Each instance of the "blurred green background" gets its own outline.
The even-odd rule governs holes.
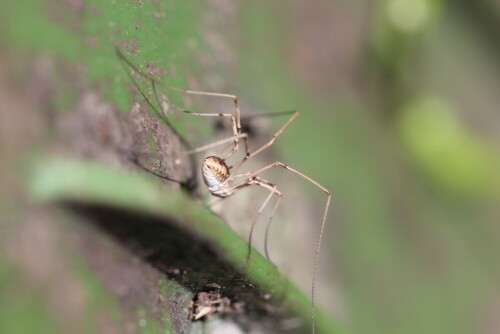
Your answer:
[[[33,152],[45,151],[46,141],[37,141],[47,110],[28,110],[23,101],[30,85],[47,85],[58,91],[38,93],[51,99],[44,105],[59,110],[72,107],[81,88],[64,81],[61,73],[75,65],[98,96],[125,111],[129,109],[129,92],[123,88],[127,79],[113,50],[117,46],[129,52],[135,64],[153,60],[167,69],[169,85],[238,94],[244,106],[270,111],[300,109],[301,116],[276,143],[279,157],[332,190],[334,195],[322,255],[319,303],[336,319],[341,319],[353,333],[480,333],[500,333],[500,267],[498,263],[500,202],[500,2],[490,0],[468,1],[412,0],[359,1],[319,0],[312,2],[295,0],[211,1],[25,1],[0,3],[0,65],[1,71],[0,150],[2,165],[0,212],[7,250],[1,257],[0,333],[55,332],[58,325],[58,305],[35,287],[18,294],[15,287],[33,273],[25,268],[35,264],[19,259],[8,245],[25,237],[15,226],[22,218],[28,204],[21,186],[24,178],[19,169]],[[313,187],[301,186],[313,214],[307,223],[316,229],[323,198]],[[32,81],[35,64],[48,57],[53,60],[49,82]],[[108,332],[102,322],[81,332]],[[307,262],[303,267],[307,286],[311,268]],[[94,286],[94,278],[84,279],[88,286]],[[51,275],[41,274],[42,280],[51,281]],[[20,309],[27,317],[16,320]],[[283,120],[271,120],[276,128]],[[182,128],[186,122],[175,123]]]

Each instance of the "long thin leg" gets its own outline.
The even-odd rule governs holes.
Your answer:
[[[278,111],[272,112],[256,113],[244,116],[241,117],[241,121],[244,123],[245,121],[249,121],[253,119],[260,118],[266,118],[279,117],[292,114],[296,112],[296,110],[289,110],[287,111]]]
[[[167,118],[167,113],[168,107],[164,107],[164,104],[162,103],[166,101],[164,101],[162,102],[159,97],[158,94],[154,80],[150,80],[153,91],[154,96],[156,100],[157,104],[162,112],[165,118]],[[168,103],[168,100],[165,102]],[[163,100],[163,98],[161,99]]]
[[[269,219],[268,224],[269,225],[280,201],[282,194],[278,189],[277,191],[276,185],[266,180],[256,177],[252,177],[254,178],[244,180],[244,183],[241,183],[240,187],[233,189],[233,192],[237,190],[247,186],[254,185],[261,186],[271,191],[259,209],[252,223],[249,234],[248,239],[248,248],[247,257],[244,265],[246,265],[249,261],[251,253],[253,232],[259,217],[270,200],[273,195],[276,195],[278,198],[277,203],[273,209],[272,213]],[[267,252],[267,239],[265,244],[266,256],[270,262]]]
[[[247,151],[245,156],[238,162],[233,165],[233,168],[236,170],[247,160],[252,157],[260,153],[272,145],[275,141],[288,127],[299,115],[300,113],[299,111],[295,111],[288,121],[278,130],[268,142],[253,152],[250,153]]]
[[[268,238],[271,225],[274,215],[281,201],[282,197],[282,196],[283,195],[279,196],[272,211],[267,224],[265,234],[265,239],[264,248],[266,257],[272,264],[272,260],[270,258],[268,250],[268,242],[269,238]]]
[[[233,146],[232,150],[222,159],[224,160],[228,159],[231,156],[239,149],[239,143],[238,130],[236,120],[233,114],[225,113],[195,113],[190,111],[184,110],[183,112],[194,116],[209,117],[225,117],[230,118],[232,126],[233,135],[234,139]],[[246,142],[245,140],[245,144],[246,146]],[[222,150],[225,151],[226,149]]]
[[[179,138],[181,142],[185,147],[190,148],[191,146],[187,141],[175,128],[170,122],[168,118],[164,117],[160,112],[154,105],[145,93],[140,87],[134,77],[128,72],[127,73],[129,77],[133,83],[147,103],[151,108],[158,118],[164,121],[165,123],[175,135]],[[130,66],[137,72],[138,72],[134,65],[129,62],[121,53],[119,49],[117,49],[118,55]],[[153,88],[154,93],[157,101],[159,101],[154,84],[155,80],[152,80]]]
[[[232,181],[237,178],[245,177],[246,178],[252,174],[251,172],[247,172],[243,173],[237,174],[231,176],[231,181]]]
[[[277,137],[281,135],[290,124],[297,118],[300,113],[299,111],[296,111],[286,123],[277,131],[269,141],[258,149],[251,153],[248,157],[249,158],[253,157],[267,148],[272,145],[277,138]]]
[[[267,112],[263,113],[257,113],[244,116],[242,114],[241,118],[241,122],[242,126],[241,131],[249,134],[249,138],[251,137],[254,130],[252,130],[252,125],[250,124],[252,120],[260,118],[265,118],[282,117],[282,116],[294,114],[297,110],[294,110],[290,111]],[[248,149],[248,146],[246,146],[247,150],[246,149],[245,156],[251,155]],[[230,146],[229,144],[228,149]],[[225,150],[224,148],[223,153]]]
[[[282,197],[282,193],[280,192],[276,189],[276,185],[269,181],[261,178],[256,177],[257,180],[263,183],[266,183],[271,186],[275,189],[275,194],[277,195],[277,199],[275,204],[269,217],[268,220],[266,227],[264,243],[264,248],[266,257],[272,264],[272,262],[269,255],[268,248],[268,239],[270,227],[274,216],[277,209],[281,201]]]
[[[315,256],[313,271],[312,285],[311,292],[311,299],[312,307],[311,311],[312,327],[313,334],[315,330],[315,291],[316,279],[319,261],[320,248],[326,222],[327,215],[329,208],[331,199],[331,195],[330,191],[317,182],[311,178],[281,162],[275,162],[264,167],[253,173],[249,176],[249,180],[250,179],[267,170],[277,166],[281,167],[294,173],[300,176],[308,181],[313,184],[320,189],[327,195],[327,199],[324,212],[319,236],[316,249]],[[240,184],[238,184],[233,187],[238,188]]]
[[[245,262],[245,266],[249,262],[251,253],[252,243],[253,232],[259,217],[271,198],[274,193],[275,189],[275,187],[270,189],[271,190],[265,201],[263,203],[259,209],[256,216],[255,216],[250,229],[248,239],[248,246],[247,257]],[[253,184],[257,185],[264,186],[263,185],[259,183],[255,183]]]
[[[233,100],[235,107],[235,116],[233,119],[233,134],[234,146],[225,159],[226,159],[233,155],[238,149],[239,139],[242,138],[245,145],[246,155],[248,155],[249,149],[247,137],[238,137],[237,135],[241,133],[241,121],[239,100],[236,95],[219,93],[200,91],[182,89],[168,85],[156,79],[147,73],[145,73],[136,67],[122,52],[119,48],[116,48],[116,52],[119,58],[138,74],[152,81],[154,88],[154,83],[171,90],[187,94],[218,97],[229,98]],[[205,148],[201,149],[190,150],[189,153],[196,153],[205,150]],[[198,114],[198,116],[209,115],[207,114]],[[212,116],[221,116],[221,114],[216,114]]]
[[[180,141],[184,147],[190,150],[191,146],[188,141],[184,138],[170,122],[168,118],[163,116],[148,97],[145,92],[141,89],[137,82],[130,72],[126,71],[129,77],[142,96],[158,118],[162,120],[167,127],[173,132]],[[196,179],[195,162],[193,157],[190,158],[191,174],[192,176],[185,181],[180,181],[170,178],[166,176],[162,176],[152,171],[141,165],[136,158],[133,162],[141,168],[157,176],[174,182],[178,182],[183,188],[191,192],[196,188],[197,184]],[[154,93],[157,101],[159,101],[154,84],[152,80]]]
[[[229,98],[233,100],[235,104],[236,110],[236,117],[238,129],[242,128],[241,127],[240,120],[240,111],[238,98],[236,95],[219,93],[211,92],[199,91],[183,89],[171,86],[159,81],[155,78],[147,73],[143,72],[136,66],[123,54],[118,46],[115,50],[118,57],[124,62],[132,69],[138,74],[149,80],[155,81],[158,84],[168,89],[182,93],[197,95],[209,96]]]
[[[235,138],[241,139],[242,137],[244,140],[249,136],[245,133],[236,136],[232,136],[212,143],[205,145],[195,149],[190,150],[183,152],[186,155],[188,155],[201,152],[209,149],[215,147],[222,145],[226,143],[234,141]]]

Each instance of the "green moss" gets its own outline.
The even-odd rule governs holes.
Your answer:
[[[191,72],[196,71],[196,62],[193,58],[194,45],[201,45],[197,32],[196,22],[200,22],[198,17],[199,9],[195,2],[183,1],[142,2],[126,1],[88,1],[79,9],[72,9],[63,5],[33,0],[19,1],[8,1],[0,3],[2,36],[5,42],[22,50],[33,53],[45,52],[65,60],[68,64],[83,65],[87,76],[91,82],[99,83],[100,92],[104,98],[113,101],[123,110],[128,110],[129,98],[125,85],[129,81],[114,51],[116,46],[128,51],[132,51],[131,58],[134,63],[142,65],[147,61],[153,61],[156,65],[166,67],[174,66],[182,69],[189,68]],[[185,76],[183,70],[167,73],[169,84],[180,87],[185,87]]]
[[[182,298],[183,295],[186,299],[186,295],[190,300],[193,294],[176,282],[169,279],[165,276],[163,276],[158,283],[158,287],[157,291],[165,300],[169,300],[172,298]],[[169,312],[173,312],[176,310],[168,309],[162,309],[162,326],[163,333],[174,333],[174,327],[172,321],[173,315]],[[186,306],[189,304],[189,300],[185,300]]]
[[[137,312],[138,318],[137,328],[139,333],[146,334],[172,333],[173,333],[172,328],[170,321],[166,321],[162,323],[148,315],[148,312],[143,308],[138,308]]]

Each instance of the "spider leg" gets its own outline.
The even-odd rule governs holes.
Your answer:
[[[231,176],[231,181],[232,181],[236,178],[244,177],[246,178],[252,174],[251,172],[244,172],[246,173],[242,173],[234,175]]]
[[[248,238],[248,248],[247,257],[243,265],[246,266],[249,262],[251,253],[253,232],[257,222],[261,214],[269,202],[272,196],[275,195],[278,197],[277,201],[269,218],[268,223],[266,229],[265,252],[267,259],[271,261],[268,255],[267,248],[267,236],[270,225],[275,212],[281,200],[282,194],[278,189],[277,191],[277,186],[269,181],[263,179],[258,177],[251,177],[253,178],[248,178],[232,189],[231,192],[232,193],[244,187],[255,185],[268,189],[270,192],[260,207],[251,225]]]
[[[242,183],[236,185],[233,187],[239,187],[240,184],[243,184],[249,180],[255,177],[259,174],[272,168],[278,166],[290,171],[308,181],[317,187],[321,190],[327,195],[327,199],[323,216],[320,232],[317,243],[315,254],[311,292],[311,305],[312,303],[311,315],[313,332],[314,334],[315,318],[315,292],[316,278],[318,269],[320,249],[326,223],[326,220],[330,204],[331,198],[331,192],[323,186],[311,178],[304,174],[281,162],[274,162],[254,172]],[[291,122],[290,120],[288,124]]]
[[[238,97],[236,95],[203,91],[199,91],[183,89],[171,86],[159,81],[151,75],[142,71],[125,56],[119,48],[116,48],[115,50],[119,58],[131,68],[135,72],[145,78],[153,82],[153,88],[157,84],[165,88],[181,93],[195,95],[219,97],[232,99],[235,107],[235,117],[232,118],[233,124],[233,137],[231,137],[234,142],[234,147],[224,159],[226,159],[233,155],[238,149],[239,139],[243,138],[246,150],[246,155],[250,154],[247,140],[247,136],[240,138],[241,132],[240,106]],[[214,117],[227,116],[223,114],[206,114],[186,112],[192,114],[192,115]],[[219,144],[206,148],[204,147],[187,151],[188,154],[199,152],[218,145]]]
[[[239,117],[239,110],[235,119],[234,114],[228,113],[195,113],[190,111],[184,110],[183,112],[194,116],[209,117],[223,117],[230,118],[232,126],[233,136],[233,147],[231,151],[224,157],[221,159],[225,160],[234,154],[239,148],[239,138],[238,136],[240,133],[237,126],[238,122],[237,120]],[[248,150],[248,146],[247,137],[244,137],[243,139],[247,152]],[[222,150],[222,152],[226,151],[227,147]],[[231,145],[227,146],[230,147]]]
[[[296,110],[289,110],[287,111],[282,111],[268,112],[251,114],[246,116],[242,116],[240,120],[244,123],[246,121],[250,121],[257,118],[265,118],[280,117],[280,116],[292,114],[296,112]]]
[[[275,213],[281,201],[282,197],[282,193],[276,189],[276,185],[267,180],[261,178],[255,177],[257,178],[255,179],[264,184],[268,184],[269,186],[273,187],[274,191],[274,192],[277,196],[277,200],[268,219],[267,226],[266,224],[265,238],[264,247],[266,258],[271,262],[272,262],[269,255],[268,248],[268,239],[270,227]]]
[[[226,143],[234,141],[235,138],[239,138],[238,139],[242,138],[246,141],[248,137],[247,133],[243,133],[235,136],[233,136],[214,142],[197,148],[183,152],[183,154],[188,155],[204,151],[217,146],[222,145]]]
[[[199,91],[181,89],[167,85],[162,82],[158,82],[158,84],[166,88],[179,92],[187,94],[218,97],[229,98],[233,99],[234,104],[235,108],[235,117],[230,114],[212,113],[213,114],[207,113],[193,113],[188,111],[184,111],[192,115],[210,117],[231,117],[232,122],[233,134],[232,138],[233,140],[233,147],[231,151],[223,158],[223,161],[227,159],[237,152],[239,148],[239,139],[242,138],[244,143],[245,149],[245,156],[249,155],[248,135],[242,136],[241,125],[240,107],[238,97],[235,95],[228,94]],[[205,146],[202,146],[201,148],[189,151],[188,154],[199,152],[205,150]],[[225,143],[228,141],[224,141],[219,144]],[[223,152],[228,148],[224,148],[222,152]],[[216,146],[220,144],[214,145]],[[209,148],[214,146],[210,146]]]
[[[155,98],[158,103],[159,109],[155,106],[145,92],[141,88],[132,74],[128,71],[126,71],[129,78],[157,117],[174,133],[184,147],[191,150],[191,146],[189,143],[177,130],[171,123],[167,117],[160,112],[161,107],[154,82],[156,81],[151,80]],[[153,171],[142,165],[136,157],[131,161],[144,170],[158,177],[174,182],[178,183],[185,189],[190,192],[196,188],[197,184],[196,177],[195,162],[193,156],[190,159],[191,172],[190,170],[191,177],[184,181],[177,180],[169,177],[161,175]],[[125,61],[125,63],[134,69],[138,73],[138,69],[124,57],[117,48],[117,52],[121,59]]]
[[[245,161],[254,156],[260,153],[272,145],[275,141],[288,127],[298,116],[301,113],[298,111],[294,111],[293,115],[290,118],[273,136],[269,141],[253,152],[246,151],[246,155],[238,162],[233,165],[234,169],[237,170]]]

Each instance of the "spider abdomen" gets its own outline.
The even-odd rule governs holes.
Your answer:
[[[226,164],[223,159],[215,156],[208,156],[204,161],[202,168],[202,174],[204,182],[212,195],[220,197],[225,197],[229,195],[229,186],[227,181],[230,175],[228,166]]]

